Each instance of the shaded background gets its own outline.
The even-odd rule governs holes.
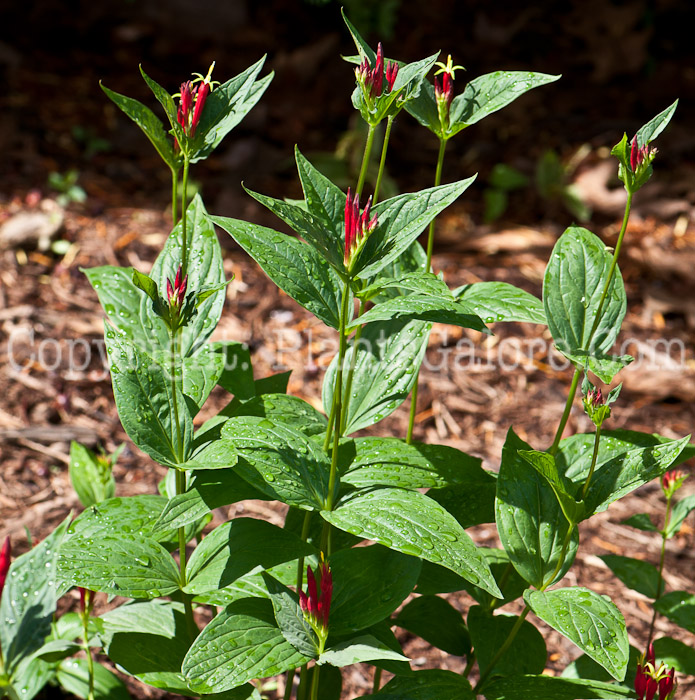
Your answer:
[[[0,43],[0,73],[6,85],[0,98],[0,170],[4,197],[35,186],[46,190],[48,173],[76,169],[92,210],[120,200],[165,204],[169,193],[168,172],[139,130],[106,99],[97,86],[100,79],[113,90],[138,98],[162,114],[138,73],[138,64],[174,94],[181,81],[217,60],[214,77],[224,81],[267,53],[267,67],[276,71],[275,79],[258,106],[205,165],[193,169],[210,209],[222,215],[253,216],[255,209],[238,185],[242,178],[250,187],[279,196],[298,195],[291,159],[294,144],[332,170],[325,156],[339,148],[354,163],[362,149],[349,96],[354,84],[353,69],[339,58],[355,49],[341,20],[339,2],[300,1],[133,0],[77,1],[40,0],[33,3],[16,3],[3,13],[3,27],[12,29]],[[630,134],[679,96],[682,102],[669,130],[660,138],[658,168],[661,185],[674,184],[676,197],[684,193],[671,172],[676,164],[692,169],[695,153],[694,111],[695,67],[691,29],[695,11],[686,0],[541,2],[530,6],[482,1],[345,0],[346,11],[373,46],[381,38],[387,55],[410,62],[440,50],[468,69],[457,75],[457,93],[470,78],[502,68],[564,74],[559,82],[538,89],[449,142],[444,181],[480,174],[475,187],[480,195],[495,164],[506,162],[532,178],[544,151],[552,148],[565,165],[583,143],[594,149],[614,145],[626,130]],[[437,140],[404,112],[396,122],[387,167],[400,191],[431,185]],[[563,217],[561,224],[573,219],[558,203],[540,196],[534,185],[513,194],[506,214],[516,221]],[[480,223],[482,198],[473,194],[468,205]]]

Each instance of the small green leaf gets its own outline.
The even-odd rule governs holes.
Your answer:
[[[626,298],[620,269],[615,268],[596,330],[592,332],[612,260],[612,256],[598,237],[586,229],[578,227],[569,227],[563,234],[554,248],[545,273],[543,288],[543,301],[549,329],[558,348],[564,353],[576,354],[581,351],[593,355],[603,355],[610,349],[615,341],[626,311]]]
[[[674,668],[679,672],[687,674],[691,676],[695,676],[695,648],[678,640],[668,637],[663,637],[654,641],[654,649],[656,658],[661,662],[666,663],[669,667]]]
[[[330,469],[330,462],[320,446],[300,432],[277,421],[255,416],[242,416],[229,419],[222,428],[222,437],[234,445],[240,458],[236,472],[257,489],[278,500],[307,509],[322,509],[327,500]]]
[[[436,503],[420,492],[391,488],[382,488],[362,493],[358,493],[346,499],[333,511],[321,511],[322,517],[333,525],[363,538],[373,540],[387,547],[445,566],[497,597],[501,596],[484,556],[454,518]]]
[[[429,334],[428,324],[418,321],[386,321],[367,324],[357,345],[357,355],[350,396],[346,397],[347,371],[343,375],[343,397],[348,399],[342,410],[346,416],[343,434],[347,435],[377,422],[389,415],[405,401],[416,380],[417,372],[425,353]],[[336,379],[338,359],[337,354],[323,378],[322,400],[326,414],[330,413]],[[346,366],[351,367],[354,346],[351,341],[346,354]]]
[[[340,550],[331,555],[330,564],[333,576],[333,593],[330,612],[330,634],[343,635],[362,630],[379,622],[393,613],[412,591],[420,573],[421,563],[419,559],[378,545]]]
[[[106,457],[99,458],[95,453],[79,443],[72,440],[70,450],[69,477],[82,505],[86,507],[96,504],[115,495],[115,480],[112,473],[113,460]]]
[[[669,123],[678,105],[679,100],[677,100],[638,130],[636,135],[638,147],[642,147],[649,144],[659,136]]]
[[[650,598],[657,598],[660,587],[663,583],[658,571],[651,563],[633,558],[616,555],[604,555],[600,557],[613,572],[627,587],[635,590]]]
[[[370,635],[363,635],[334,645],[322,653],[317,662],[319,664],[328,664],[339,667],[378,660],[407,661],[407,657],[392,650]]]
[[[291,561],[314,553],[314,548],[292,533],[262,520],[247,518],[236,518],[217,527],[204,538],[194,551],[187,565],[188,583],[184,592],[195,595],[227,586],[238,578],[259,566],[267,569],[287,561]]]
[[[470,309],[486,323],[515,321],[545,324],[546,320],[542,302],[536,297],[529,293],[510,284],[502,282],[478,282],[461,287],[454,291],[454,295],[466,303]]]
[[[467,655],[471,648],[471,639],[460,612],[444,599],[433,595],[416,597],[402,609],[394,620],[394,624],[419,636],[432,645],[450,654],[461,656]]]
[[[518,621],[518,615],[491,614],[479,606],[472,606],[469,610],[467,618],[468,627],[481,672],[496,675],[513,676],[542,673],[547,660],[547,649],[542,635],[532,624],[524,620],[507,652],[498,660],[492,668],[490,666],[497,652],[508,637]]]
[[[650,516],[645,513],[638,513],[622,521],[625,524],[640,530],[646,531],[657,532],[658,530],[657,526],[652,521]]]
[[[296,651],[284,637],[275,622],[272,606],[268,599],[246,598],[234,602],[212,620],[196,639],[183,661],[182,670],[192,690],[200,689],[203,694],[213,687],[216,692],[222,692],[257,678],[266,678],[307,663],[310,659]]]
[[[633,689],[622,685],[597,681],[552,677],[544,675],[494,679],[484,687],[484,695],[489,700],[584,700],[588,698],[595,700],[609,700],[635,697]]]
[[[667,538],[671,538],[678,533],[684,520],[695,508],[695,494],[690,494],[676,503],[673,507],[670,519],[665,529],[665,534]]]
[[[156,282],[146,275],[133,268],[133,276],[132,280],[134,285],[139,289],[145,292],[150,299],[155,303],[160,303],[160,298],[158,288]]]
[[[624,618],[616,606],[608,599],[582,587],[574,587],[543,592],[528,590],[524,593],[524,600],[536,615],[575,644],[585,653],[607,670],[615,680],[621,681],[625,676],[629,655],[629,646]]]
[[[68,584],[88,589],[126,597],[151,599],[170,594],[179,588],[180,575],[172,557],[161,544],[147,537],[129,538],[101,534],[96,542],[92,536],[74,535],[61,546],[57,566],[58,576]]]
[[[90,672],[87,659],[67,659],[61,663],[57,670],[56,677],[62,689],[80,698],[88,698],[90,688]],[[93,688],[94,696],[100,700],[130,700],[131,696],[122,680],[105,667],[98,663],[93,663]]]
[[[316,316],[327,325],[335,329],[339,328],[339,317],[343,286],[337,274],[323,258],[310,246],[296,239],[268,228],[261,227],[244,221],[220,217],[210,217],[211,221],[225,230],[257,262],[272,281],[298,303]]]
[[[695,596],[685,591],[675,591],[665,595],[654,602],[654,609],[681,627],[691,632],[695,633]]]

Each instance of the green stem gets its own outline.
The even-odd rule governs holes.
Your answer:
[[[411,401],[406,439],[407,444],[412,444],[415,418],[417,411],[417,403],[419,380],[420,369],[419,367],[411,393]],[[443,166],[445,151],[447,140],[440,138],[434,185],[436,187],[441,184]],[[426,272],[431,272],[432,268],[431,264],[432,258],[436,217],[430,222],[428,234],[427,249]]]
[[[89,590],[85,590],[84,605],[84,609],[80,613],[83,630],[83,634],[84,650],[86,655],[88,671],[88,700],[94,700],[94,665],[92,653],[89,644],[89,620],[90,616],[89,612],[91,607],[91,598],[92,592]]]
[[[181,278],[184,279],[188,270],[188,248],[187,225],[187,190],[189,163],[188,159],[184,159],[181,199],[182,217],[182,248],[181,263],[182,273]]]
[[[183,591],[187,583],[186,539],[184,526],[177,529],[179,554],[180,580],[181,593],[184,605],[185,618],[191,641],[198,635],[199,631],[194,619],[191,597]],[[186,473],[182,470],[176,469],[176,495],[180,495],[184,493],[186,489]]]
[[[562,548],[558,562],[553,572],[547,581],[539,589],[540,591],[544,591],[552,584],[564,565],[567,551],[575,525],[574,523],[569,523],[568,529],[563,542]]]
[[[575,370],[569,390],[565,408],[552,445],[548,450],[549,454],[554,455],[556,454],[565,428],[570,415],[574,399],[579,382],[581,371],[578,369]]]
[[[174,227],[177,223],[177,215],[178,193],[178,170],[171,167],[172,179],[172,222]]]
[[[375,694],[379,691],[381,682],[382,670],[380,667],[375,667],[372,693]]]
[[[672,496],[667,497],[667,507],[663,530],[661,531],[662,541],[658,571],[658,579],[656,595],[654,603],[661,597],[663,590],[663,580],[662,575],[665,562],[665,554],[667,537],[666,535],[667,529],[670,523],[671,515]],[[657,612],[654,608],[650,626],[646,649],[648,649],[653,636]]]
[[[589,485],[593,475],[597,461],[601,431],[601,427],[600,425],[596,427],[593,454],[590,469],[582,491],[582,500],[584,500],[588,491]]]
[[[366,177],[376,128],[374,125],[369,125],[369,128],[366,141],[365,146],[356,192],[357,195],[361,195]]]
[[[606,281],[601,296],[596,314],[587,342],[589,347],[600,322],[602,312],[611,284],[615,271],[629,219],[633,194],[627,190],[627,200],[623,220]],[[547,452],[553,455],[557,452],[561,438],[569,418],[580,376],[580,370],[575,368],[575,371],[564,411],[552,445]]]
[[[389,142],[392,125],[395,118],[395,116],[389,116],[387,119],[387,123],[381,151],[381,155],[378,173],[373,195],[372,205],[376,205],[377,201],[385,165],[386,154]]]
[[[347,404],[349,405],[357,359],[357,352],[358,344],[362,333],[363,327],[361,324],[356,330],[353,340],[353,347],[348,374],[346,382],[344,397]],[[348,411],[343,411],[342,422],[340,427],[341,435],[345,432]],[[358,304],[358,309],[356,317],[358,319],[362,313],[365,306],[360,300]]]
[[[306,663],[300,668],[300,678],[298,691],[297,696],[297,700],[306,700],[307,692],[307,676],[308,668]]]
[[[474,650],[472,650],[467,658],[467,663],[462,674],[465,678],[468,678],[474,666],[476,659],[476,655]]]
[[[319,680],[319,676],[320,666],[314,664],[313,670],[311,691],[310,700],[318,700]]]
[[[527,605],[521,614],[517,619],[506,640],[493,657],[486,670],[481,676],[473,690],[473,694],[476,695],[481,687],[487,679],[499,660],[506,652],[516,636],[530,610]]]
[[[170,332],[171,345],[170,360],[170,377],[172,400],[176,437],[176,449],[179,462],[184,462],[183,447],[183,439],[180,426],[178,402],[177,397],[177,385],[176,378],[179,362],[179,339],[178,330]]]
[[[441,181],[444,157],[447,140],[440,139],[434,186],[436,187],[440,185]],[[436,216],[430,223],[429,228],[427,246],[427,254],[426,271],[431,271],[431,263],[433,250],[435,226]]]

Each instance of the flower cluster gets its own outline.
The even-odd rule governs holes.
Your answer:
[[[332,576],[329,565],[322,558],[315,572],[307,565],[307,593],[299,591],[300,606],[306,618],[320,637],[325,638],[327,632],[332,594]],[[318,583],[316,577],[318,575]]]
[[[608,402],[605,400],[600,388],[590,385],[585,394],[583,402],[585,412],[596,426],[600,427],[607,418],[610,417],[611,411],[609,404],[612,400],[610,394]]]
[[[666,497],[670,499],[680,487],[688,476],[683,470],[678,469],[672,470],[664,474],[662,478],[662,489]]]
[[[359,196],[357,193],[352,197],[350,188],[348,188],[345,210],[345,254],[344,258],[345,266],[348,267],[355,253],[366,236],[374,230],[377,224],[377,217],[376,213],[371,219],[369,217],[372,198],[370,196],[362,213],[360,215]]]
[[[635,680],[635,689],[639,700],[653,700],[658,690],[658,700],[669,700],[674,697],[676,686],[673,667],[669,670],[663,662],[657,668],[653,646],[651,643],[647,651],[638,662]]]
[[[633,173],[636,173],[639,168],[646,162],[647,166],[653,160],[657,152],[657,148],[650,149],[647,143],[640,147],[638,144],[637,134],[632,138],[630,153],[630,167]]]
[[[171,310],[180,309],[184,301],[186,293],[188,280],[188,273],[182,280],[182,267],[179,266],[173,284],[170,279],[167,279],[167,300]]]
[[[211,75],[215,65],[214,61],[209,69],[207,76],[203,78],[199,73],[196,81],[186,81],[181,86],[179,96],[179,104],[177,114],[177,120],[187,137],[193,138],[201,117],[205,102],[212,87]],[[197,81],[201,81],[199,85],[194,85]]]
[[[388,62],[384,70],[384,63],[383,48],[381,42],[378,45],[375,64],[372,69],[369,61],[366,57],[357,69],[355,69],[356,78],[362,89],[363,93],[371,99],[378,97],[383,93],[384,79],[385,77],[389,93],[393,90],[393,86],[398,72],[398,64],[392,61]]]
[[[3,544],[2,549],[0,549],[0,596],[1,598],[11,561],[11,546],[10,537],[8,536]]]
[[[455,78],[455,71],[459,69],[465,70],[462,65],[454,65],[451,55],[448,55],[446,63],[438,62],[434,64],[440,68],[435,75],[434,80],[434,89],[440,123],[445,129],[449,124],[449,114],[450,106],[454,96],[454,89],[453,82]],[[438,77],[441,73],[441,80]]]

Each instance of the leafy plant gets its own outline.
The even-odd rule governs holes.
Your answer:
[[[10,573],[0,613],[18,622],[0,627],[5,690],[11,695],[28,682],[39,684],[38,666],[63,655],[55,673],[92,698],[109,695],[100,666],[65,658],[96,643],[119,669],[151,687],[190,697],[260,698],[254,682],[286,673],[284,700],[291,698],[298,670],[297,698],[340,698],[342,668],[361,661],[376,665],[373,697],[406,700],[605,698],[635,697],[624,680],[634,671],[638,693],[656,683],[663,697],[674,692],[673,675],[648,652],[638,661],[630,651],[625,620],[616,603],[584,587],[557,587],[579,551],[578,525],[640,486],[669,472],[694,452],[685,438],[602,430],[620,390],[603,397],[588,376],[609,383],[630,358],[610,356],[627,304],[617,263],[634,195],[652,173],[650,144],[672,117],[676,103],[614,149],[628,197],[623,227],[613,253],[589,230],[570,226],[560,238],[546,269],[542,301],[508,284],[480,283],[453,290],[431,268],[435,217],[465,192],[475,176],[441,185],[444,147],[453,136],[533,88],[555,81],[558,75],[500,72],[474,79],[454,98],[454,61],[442,62],[433,87],[425,78],[437,55],[406,65],[385,58],[382,45],[373,51],[346,19],[358,51],[353,104],[369,126],[356,190],[342,191],[296,149],[302,200],[283,200],[248,192],[298,234],[298,238],[238,219],[208,215],[200,196],[182,198],[181,215],[148,275],[130,268],[102,267],[86,271],[106,314],[105,335],[115,400],[123,427],[137,448],[169,470],[158,494],[116,498],[95,457],[75,447],[75,485],[82,471],[97,476],[100,486],[83,494],[90,507],[47,539]],[[509,430],[497,474],[482,468],[480,460],[451,447],[415,442],[411,423],[406,439],[358,435],[397,409],[415,389],[432,322],[447,323],[487,332],[486,320],[545,322],[556,346],[576,368],[553,445],[538,450]],[[222,314],[226,282],[215,224],[232,236],[282,290],[337,333],[338,351],[323,381],[323,412],[286,392],[288,375],[255,378],[246,346],[209,340]],[[262,61],[216,88],[209,76],[182,85],[177,99],[142,73],[167,114],[175,144],[149,108],[105,88],[105,92],[144,130],[174,175],[207,156],[261,96],[270,78],[258,78]],[[391,127],[404,108],[440,140],[434,187],[379,200],[380,175],[364,207],[360,202],[376,126],[386,119],[379,174],[383,173]],[[465,672],[413,671],[390,626],[406,628],[447,652],[467,656]],[[528,618],[531,612],[579,647],[587,659],[574,665],[575,677],[545,677],[546,642]],[[284,527],[240,516],[207,531],[211,510],[248,499],[275,501],[288,507]],[[56,598],[72,586],[84,590],[79,617],[81,644],[48,637]],[[692,626],[692,595],[664,593],[657,575],[638,584],[653,587],[655,609],[687,627]],[[596,431],[561,439],[581,379],[584,404]],[[465,529],[494,521],[503,549],[480,548]],[[216,385],[229,392],[228,404],[202,424],[197,416]],[[670,503],[661,537],[675,532],[691,506]],[[462,614],[437,594],[467,590],[477,603]],[[89,612],[97,592],[127,600],[95,619]],[[678,645],[658,640],[658,651],[675,667]],[[201,630],[200,606],[211,606],[215,615]],[[519,615],[499,611],[512,600],[524,605]],[[416,241],[429,226],[427,253]],[[621,568],[628,580],[635,578],[635,563]],[[381,668],[395,676],[381,689]],[[413,592],[417,595],[392,617]]]

